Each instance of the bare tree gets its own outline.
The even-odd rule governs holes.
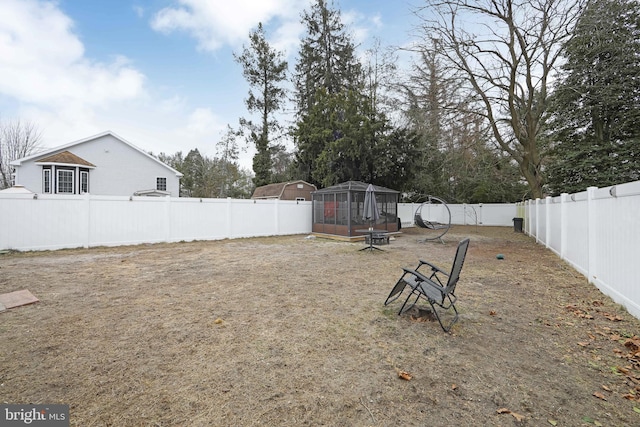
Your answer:
[[[474,108],[472,112],[479,114],[488,122],[496,145],[518,163],[521,173],[527,181],[533,197],[543,197],[543,187],[541,134],[547,108],[548,88],[564,44],[571,36],[571,32],[582,11],[585,0],[426,0],[427,5],[416,11],[421,20],[420,30],[428,41],[424,45],[424,50],[435,49],[445,58],[447,65],[462,75],[482,108]]]
[[[5,121],[0,120],[0,189],[7,188],[12,185],[12,177],[13,169],[9,162],[27,156],[41,150],[41,132],[33,122],[23,122],[18,119]]]

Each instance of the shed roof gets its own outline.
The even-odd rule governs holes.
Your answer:
[[[339,192],[348,191],[361,192],[365,192],[369,184],[359,181],[348,181],[336,185],[324,188],[320,190],[315,191],[314,194],[334,193]],[[386,194],[384,193],[393,194],[399,194],[399,191],[394,190],[381,186],[373,185],[375,193]]]

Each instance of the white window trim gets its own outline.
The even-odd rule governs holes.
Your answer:
[[[50,169],[43,169],[42,182],[42,190],[43,194],[51,194],[52,190],[53,183],[52,180],[52,170]],[[49,181],[49,187],[47,191],[46,184],[46,175],[48,175]]]
[[[166,177],[156,177],[156,190],[163,191],[167,191],[168,181]],[[159,181],[160,180],[164,180],[164,188],[160,188]]]
[[[56,193],[59,194],[75,194],[75,171],[71,169],[56,169]],[[60,181],[61,183],[60,174],[62,172],[67,172],[71,173],[71,192],[61,192],[60,189]]]
[[[89,192],[89,172],[87,171],[80,171],[79,192],[79,194],[88,194]],[[83,177],[86,176],[86,190],[83,189]]]

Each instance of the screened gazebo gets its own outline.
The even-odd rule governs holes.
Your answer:
[[[318,233],[349,237],[363,237],[361,233],[355,231],[369,227],[369,221],[363,220],[365,194],[368,184],[360,181],[348,181],[336,185],[312,192],[313,208],[313,217],[312,232]],[[380,217],[373,226],[376,230],[388,232],[398,232],[397,207],[399,192],[383,187],[374,185],[376,200]]]

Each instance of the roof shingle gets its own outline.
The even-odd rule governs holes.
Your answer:
[[[68,151],[64,151],[38,160],[37,159],[36,163],[58,163],[78,165],[92,167],[96,167],[91,163]]]

